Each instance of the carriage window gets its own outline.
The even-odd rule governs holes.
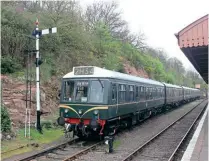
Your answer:
[[[140,87],[136,86],[136,100],[138,100],[139,96],[139,88]]]
[[[162,98],[163,96],[163,91],[160,87],[159,89],[159,98]]]
[[[112,87],[112,100],[116,100],[117,98],[117,91],[116,84],[113,84]]]
[[[149,94],[149,89],[150,88],[146,87],[146,100],[150,99],[149,98],[150,92]]]
[[[134,86],[130,85],[129,86],[129,101],[134,101]]]
[[[65,81],[64,84],[64,94],[63,99],[66,101],[72,101],[72,100],[74,96],[74,81]]]
[[[82,102],[87,102],[88,88],[88,81],[77,81],[76,84],[76,90],[75,101]]]
[[[149,91],[149,99],[152,99],[152,88],[150,86]]]
[[[158,88],[158,95],[157,93],[158,96],[156,97],[161,98],[162,94],[161,93],[161,88]]]
[[[126,86],[125,85],[121,85],[120,83],[119,88],[119,101],[121,102],[125,102],[126,98]]]
[[[153,88],[153,99],[157,98],[156,97],[156,88]]]
[[[164,97],[165,95],[165,93],[163,92],[165,92],[163,88],[161,90],[161,97]]]
[[[143,100],[144,96],[144,90],[143,86],[140,86],[140,100]]]

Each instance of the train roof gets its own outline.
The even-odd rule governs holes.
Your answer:
[[[169,87],[179,88],[183,88],[181,86],[170,84],[164,82],[162,83]]]
[[[184,89],[196,90],[200,90],[199,89],[193,88],[182,86]]]
[[[125,80],[139,82],[147,84],[151,84],[155,85],[164,86],[163,83],[153,80],[139,77],[126,74],[113,71],[102,68],[101,68],[94,66],[80,66],[76,67],[73,67],[73,71],[65,75],[63,78],[111,78]]]

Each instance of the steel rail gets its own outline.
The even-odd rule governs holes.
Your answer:
[[[177,146],[172,154],[168,160],[168,161],[172,161],[174,158],[176,154],[176,153],[184,141],[187,136],[188,138],[188,135],[194,126],[195,124],[203,113],[204,113],[206,106],[207,108],[208,102],[205,106],[195,119],[190,127],[187,131],[183,138],[182,138],[180,142]]]
[[[69,161],[74,160],[82,155],[87,153],[92,150],[93,150],[99,145],[102,143],[103,143],[103,141],[99,141],[101,142],[98,142],[91,146],[86,148],[86,149],[80,151],[75,154],[72,155],[64,159],[63,161]]]
[[[134,155],[138,155],[136,154],[141,151],[153,141],[161,135],[171,127],[177,122],[179,121],[191,112],[197,107],[205,101],[204,99],[202,102],[201,102],[191,109],[189,111],[179,118],[166,127],[158,133],[152,137],[152,138],[147,141],[142,145],[135,150],[124,159],[123,160],[123,161],[127,161],[131,160],[134,156]]]
[[[33,154],[29,156],[27,156],[23,158],[18,160],[19,161],[27,161],[37,158],[35,157],[39,157],[45,155],[46,153],[50,153],[52,151],[67,145],[70,144],[72,144],[79,141],[79,138],[78,138],[71,140],[54,146],[53,146],[43,150],[44,151],[39,152],[35,154]]]
[[[27,145],[23,145],[13,149],[6,151],[4,151],[0,153],[1,155],[4,154],[14,151],[21,149],[25,147],[27,147],[33,144],[25,144]]]

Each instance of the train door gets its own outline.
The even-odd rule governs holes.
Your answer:
[[[110,113],[116,115],[112,117],[118,116],[119,111],[118,102],[118,84],[114,82],[112,82],[112,88],[110,89],[112,89],[111,93],[112,99],[112,104],[115,106],[113,106],[111,111],[113,111]]]
[[[163,83],[164,86],[162,90],[163,90],[162,93],[163,91],[164,104],[165,106],[167,103],[167,93],[166,88],[167,88],[165,84]]]

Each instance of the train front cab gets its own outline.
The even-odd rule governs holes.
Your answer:
[[[58,118],[58,122],[61,126],[65,124],[68,131],[72,131],[79,137],[91,135],[93,133],[98,133],[102,134],[103,132],[106,121],[108,118],[108,96],[109,82],[107,79],[91,78],[80,78],[75,79],[63,79],[62,86],[62,90],[60,100],[60,117]]]

